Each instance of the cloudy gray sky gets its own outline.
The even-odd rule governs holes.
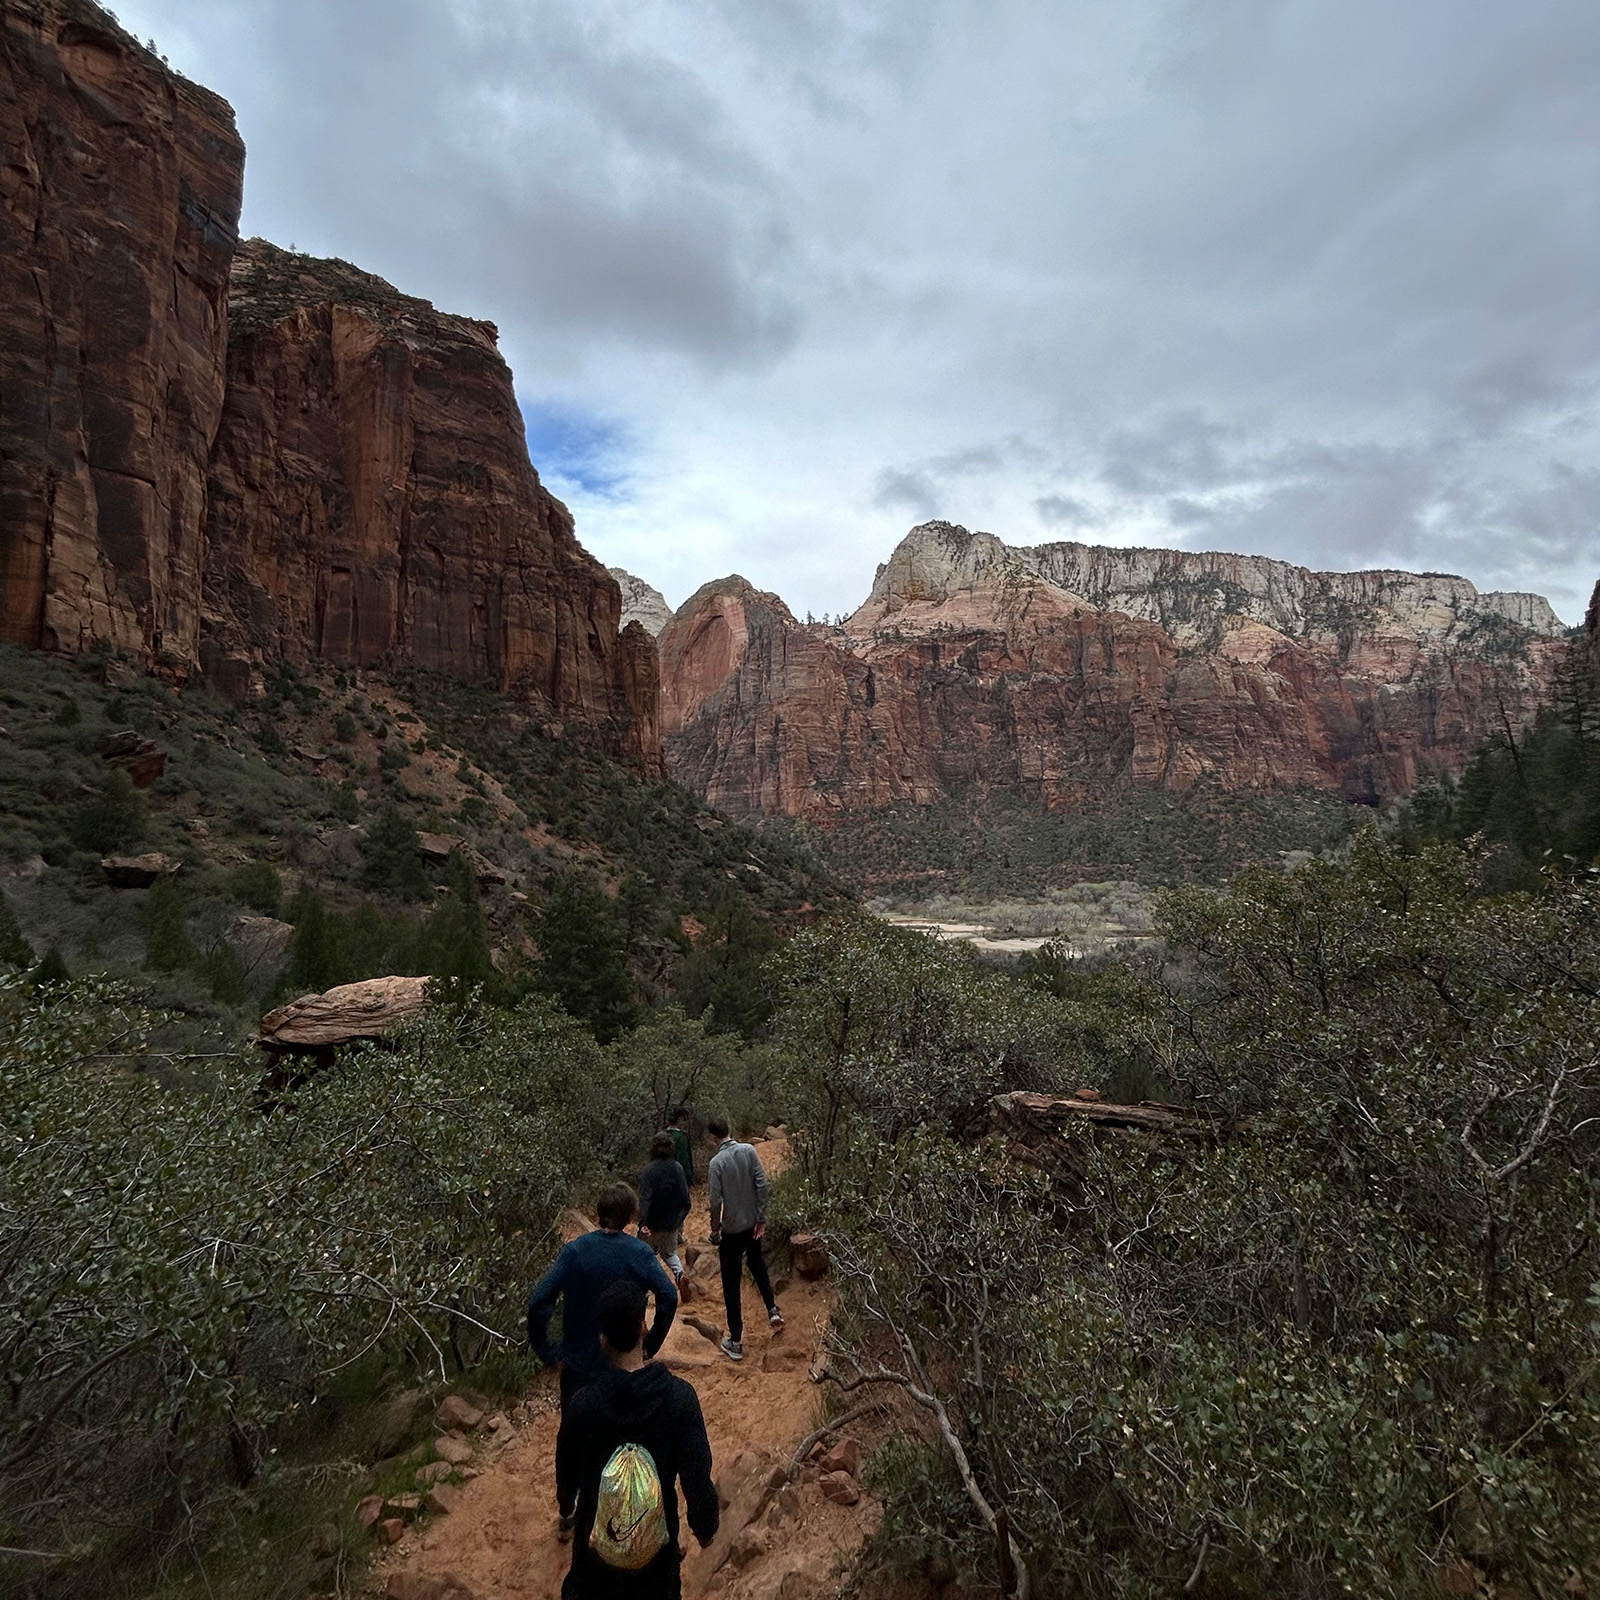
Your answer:
[[[342,255],[447,308],[493,318],[515,369],[536,465],[576,512],[588,548],[658,584],[676,604],[702,580],[736,569],[805,612],[851,609],[908,525],[938,515],[1026,544],[1057,538],[1239,550],[1335,568],[1392,565],[1463,572],[1482,586],[1540,589],[1572,620],[1600,572],[1600,13],[1594,0],[688,0],[115,0],[122,22],[234,103],[248,148],[245,227],[302,250]]]

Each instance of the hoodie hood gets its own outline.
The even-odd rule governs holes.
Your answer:
[[[644,1426],[666,1421],[671,1404],[673,1379],[669,1369],[660,1362],[652,1361],[635,1371],[623,1371],[614,1368],[600,1381],[598,1398],[608,1418],[619,1423],[625,1420]]]

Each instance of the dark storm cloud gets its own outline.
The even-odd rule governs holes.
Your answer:
[[[586,467],[613,488],[578,515],[590,543],[680,594],[730,565],[815,611],[853,604],[904,525],[934,514],[979,522],[1017,544],[1064,536],[1237,548],[1333,567],[1411,564],[1544,591],[1573,616],[1600,565],[1600,5],[1575,0],[767,0],[385,0],[125,0],[124,18],[237,103],[250,150],[246,222],[288,244],[345,255],[446,306],[496,319],[529,404],[626,419],[614,462]]]

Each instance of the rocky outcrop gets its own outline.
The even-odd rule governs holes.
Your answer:
[[[179,680],[199,665],[225,694],[246,695],[275,660],[432,668],[511,692],[577,735],[659,771],[655,653],[648,639],[621,640],[617,583],[578,545],[568,510],[544,490],[529,460],[512,382],[491,324],[445,315],[342,262],[319,262],[236,237],[245,157],[228,104],[170,71],[89,0],[0,0],[0,638],[73,655],[100,641]]]
[[[657,759],[653,657],[620,640],[617,583],[578,545],[568,510],[543,488],[529,460],[510,371],[498,352],[494,325],[442,313],[343,262],[309,259],[252,239],[240,247],[233,269],[227,400],[211,461],[203,666],[226,689],[240,684],[260,660],[327,661],[369,668],[409,663],[492,684],[652,765]]]
[[[1234,618],[1260,624],[1286,637],[1341,648],[1374,638],[1432,646],[1480,648],[1483,634],[1500,632],[1513,642],[1523,635],[1558,639],[1566,630],[1543,596],[1523,593],[1480,592],[1463,577],[1395,571],[1321,573],[1267,558],[1207,552],[1107,547],[1061,542],[1030,548],[1010,548],[992,535],[936,521],[914,528],[878,570],[870,597],[846,625],[853,637],[890,627],[921,629],[986,619],[996,599],[1023,590],[1048,591],[1070,603],[1158,623],[1181,647],[1214,646]]]
[[[659,636],[671,620],[673,612],[661,592],[641,579],[619,567],[611,566],[606,569],[619,585],[622,606],[621,619],[624,628],[630,621],[638,621],[652,638]]]
[[[86,0],[4,0],[0,5],[0,637],[25,645],[76,654],[99,640],[178,672],[196,656],[207,461],[223,403],[227,284],[241,201],[244,152],[227,102],[175,74]]]
[[[1400,574],[1317,574],[1256,558],[1118,551],[1063,545],[1020,551],[943,523],[916,529],[880,571],[870,599],[841,628],[799,624],[778,599],[736,578],[705,586],[679,611],[659,642],[663,667],[663,725],[670,770],[720,808],[742,817],[781,813],[822,819],[899,802],[928,803],[960,789],[1005,790],[1065,810],[1127,783],[1181,790],[1202,782],[1255,792],[1315,787],[1371,803],[1409,790],[1429,771],[1458,770],[1485,734],[1532,713],[1566,657],[1564,629],[1538,596],[1479,595],[1464,579]]]
[[[428,977],[389,976],[342,985],[321,993],[302,996],[262,1016],[256,1039],[264,1049],[276,1051],[321,1050],[359,1040],[384,1038],[425,1012],[428,1002]]]

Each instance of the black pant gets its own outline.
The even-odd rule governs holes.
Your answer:
[[[574,1396],[595,1380],[588,1376],[577,1371],[570,1365],[562,1364],[559,1380],[560,1410],[563,1415]]]
[[[770,1313],[775,1302],[761,1240],[755,1238],[753,1229],[739,1232],[723,1232],[719,1244],[719,1257],[729,1336],[735,1342],[742,1342],[743,1323],[741,1301],[741,1279],[743,1262],[748,1260],[752,1277]]]

